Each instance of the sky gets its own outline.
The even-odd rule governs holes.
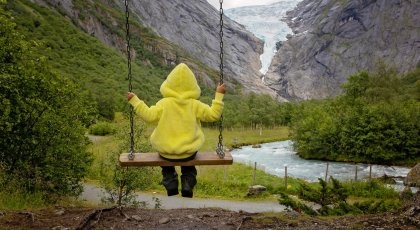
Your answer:
[[[264,5],[269,4],[275,2],[282,1],[280,0],[257,0],[259,1],[253,0],[224,0],[223,3],[223,8],[226,9],[244,6],[255,5]],[[221,8],[220,7],[220,1],[218,0],[206,0],[217,9]]]

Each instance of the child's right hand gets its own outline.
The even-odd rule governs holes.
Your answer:
[[[217,87],[216,92],[220,93],[225,94],[225,90],[226,92],[225,88],[225,84],[223,83],[224,84],[219,84]]]
[[[130,99],[137,95],[133,94],[135,93],[129,92],[127,93],[127,97],[128,101],[132,100]]]

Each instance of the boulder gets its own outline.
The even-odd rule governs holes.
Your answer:
[[[405,185],[413,187],[420,187],[420,162],[413,167],[407,175],[406,179],[404,181],[404,185]]]
[[[265,191],[266,191],[266,187],[261,185],[254,185],[250,187],[247,195],[248,196],[258,195]]]

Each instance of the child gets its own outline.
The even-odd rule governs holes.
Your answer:
[[[150,137],[150,141],[152,145],[159,153],[162,158],[171,161],[187,161],[193,159],[204,142],[205,137],[201,127],[201,121],[206,122],[213,122],[218,120],[221,116],[224,104],[223,99],[225,91],[225,84],[219,85],[216,90],[215,98],[210,106],[199,101],[201,90],[193,73],[186,64],[181,63],[174,68],[160,87],[160,91],[163,97],[153,106],[149,107],[133,93],[129,92],[127,96],[129,103],[133,106],[136,113],[146,122],[155,124],[156,126]],[[183,197],[193,197],[193,189],[196,184],[196,178],[197,172],[195,166],[181,166],[181,193]],[[178,174],[173,166],[162,167],[162,173],[163,177],[162,182],[167,191],[167,195],[171,196],[179,194],[178,189]]]

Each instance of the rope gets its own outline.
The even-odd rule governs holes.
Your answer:
[[[127,47],[126,45],[127,57],[127,61],[128,71],[127,80],[129,81],[128,88],[129,92],[132,92],[132,80],[131,61],[131,57],[130,38],[129,17],[129,13],[128,0],[125,0],[125,6],[126,26],[126,39]],[[132,106],[131,108],[129,117],[130,119],[130,152],[128,156],[129,159],[132,160],[134,159],[134,110]]]
[[[219,83],[223,85],[224,78],[223,73],[224,75],[224,69],[223,62],[224,58],[223,45],[223,23],[224,25],[223,18],[223,0],[220,0],[220,27],[219,35],[220,39],[220,64],[219,66],[220,70],[219,75],[220,73],[220,78]],[[223,114],[220,118],[219,123],[219,135],[218,144],[216,150],[216,152],[219,157],[219,158],[223,159],[225,155],[224,151],[223,142],[223,134],[222,136],[223,128]]]

